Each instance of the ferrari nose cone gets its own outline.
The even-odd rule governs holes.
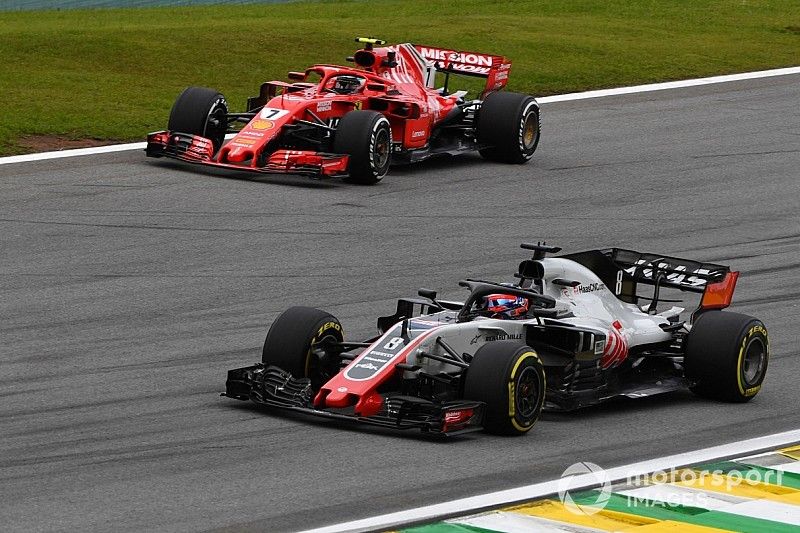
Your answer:
[[[245,148],[245,147],[232,146],[227,152],[225,157],[227,161],[233,163],[237,163],[242,162],[253,157],[252,151],[249,147]]]

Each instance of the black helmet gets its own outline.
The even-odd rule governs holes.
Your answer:
[[[344,75],[340,75],[335,78],[333,88],[334,92],[341,94],[349,94],[358,90],[362,84],[362,79],[356,76]]]

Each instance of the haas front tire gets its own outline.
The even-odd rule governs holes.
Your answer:
[[[213,144],[215,153],[222,146],[227,129],[227,103],[224,96],[216,90],[202,87],[188,87],[177,98],[171,110],[168,125],[169,131],[197,135],[211,140]]]
[[[349,176],[348,181],[361,184],[374,184],[380,181],[387,173],[391,162],[392,137],[390,124],[387,118],[378,112],[366,110],[355,110],[344,115],[340,121],[335,133],[333,145],[333,152],[350,155],[348,168]]]
[[[338,371],[340,358],[324,352],[315,354],[311,346],[327,338],[341,342],[343,338],[343,330],[339,321],[330,314],[315,308],[296,306],[281,313],[270,328],[266,337],[262,354],[262,363],[267,366],[274,365],[290,373],[296,378],[310,378],[312,387],[316,391]]]
[[[746,402],[752,399],[760,389],[766,373],[769,359],[769,344],[767,330],[762,322],[752,317],[742,314],[720,311],[707,311],[697,317],[688,336],[685,357],[685,367],[686,375],[695,382],[692,391],[702,397],[734,402]]]
[[[496,341],[481,346],[476,352],[467,372],[464,395],[465,399],[484,402],[486,404],[484,416],[484,428],[491,433],[503,435],[521,435],[526,433],[533,427],[541,412],[545,397],[545,377],[544,368],[535,351],[529,347],[514,341]]]
[[[539,107],[534,97],[516,93],[502,91],[489,94],[482,103],[477,119],[477,138],[479,143],[487,147],[480,150],[481,156],[488,160],[506,163],[525,163],[532,157],[538,145],[540,134]]]

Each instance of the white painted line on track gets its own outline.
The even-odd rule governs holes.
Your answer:
[[[703,501],[702,505],[697,506],[710,511],[719,511],[736,515],[770,521],[775,521],[800,527],[800,516],[797,512],[797,506],[783,502],[774,501],[766,499],[749,499],[679,486],[674,484],[661,484],[620,491],[618,494],[636,499],[657,501],[665,503],[676,502],[690,501],[694,502]],[[681,497],[685,495],[685,500]]]
[[[585,99],[656,91],[738,81],[796,74],[800,74],[800,67],[788,67],[786,68],[776,69],[710,77],[669,82],[615,88],[543,97],[536,99],[541,103],[545,103]]]
[[[541,97],[536,100],[541,103],[548,103],[604,97],[656,91],[697,86],[796,74],[800,74],[800,66],[776,69],[677,81],[615,88]],[[143,142],[133,143],[36,153],[4,157],[0,157],[0,165],[90,155],[132,150],[143,150],[147,144]],[[225,138],[231,138],[230,134]]]
[[[775,470],[792,473],[800,474],[800,462],[797,461],[789,464],[773,465],[769,467]]]
[[[645,486],[633,489],[615,491],[616,494],[634,499],[649,500],[663,502],[699,502],[702,494],[703,508],[707,510],[723,511],[737,505],[747,503],[748,499],[727,494],[686,487],[678,485],[665,483]]]
[[[601,530],[583,527],[573,524],[558,523],[542,518],[516,513],[498,511],[490,514],[483,514],[454,520],[452,524],[470,526],[487,531],[504,533],[601,533]]]
[[[78,156],[102,154],[123,151],[144,150],[146,146],[146,142],[138,142],[136,143],[120,144],[94,147],[45,152],[10,156],[0,158],[0,165],[7,164],[65,158]]]
[[[357,532],[392,529],[403,525],[485,510],[552,495],[558,492],[559,479],[529,485],[450,501],[409,510],[396,512],[354,521],[346,522],[304,531],[303,533],[324,533]],[[608,477],[612,481],[690,465],[728,457],[757,452],[800,442],[800,428],[790,431],[759,437],[616,467],[604,470]],[[589,488],[597,483],[597,477],[592,473],[571,477],[570,489]]]
[[[754,500],[720,509],[722,511],[741,516],[753,518],[761,520],[768,520],[790,525],[800,528],[800,515],[798,515],[796,505],[764,499],[759,500]]]
[[[740,457],[737,458],[737,461],[746,463],[750,460],[757,459],[774,455],[774,451],[769,451],[761,453]],[[788,458],[787,458],[787,462],[795,462]]]
[[[74,149],[9,156],[0,158],[0,165],[6,164],[26,162],[73,157],[78,156],[92,155],[124,151],[143,150],[146,148],[146,142],[133,143],[110,145],[95,147]],[[235,134],[229,134],[224,137],[228,139],[232,138]]]

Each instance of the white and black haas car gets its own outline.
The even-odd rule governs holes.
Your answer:
[[[722,310],[730,305],[738,274],[725,266],[616,248],[546,257],[561,250],[544,244],[522,244],[522,248],[535,251],[532,259],[521,261],[514,284],[467,279],[458,283],[470,291],[465,302],[439,300],[434,291],[420,289],[420,298],[400,298],[395,315],[378,318],[379,335],[364,342],[346,342],[340,321],[322,310],[294,306],[280,315],[269,329],[264,345],[261,363],[227,372],[226,396],[271,407],[401,429],[414,428],[436,434],[453,434],[482,429],[495,434],[523,435],[533,427],[543,409],[572,410],[617,397],[641,397],[687,388],[702,397],[729,402],[750,401],[762,387],[769,359],[768,333],[760,319]],[[672,304],[680,302],[667,293],[700,301],[690,311]]]

